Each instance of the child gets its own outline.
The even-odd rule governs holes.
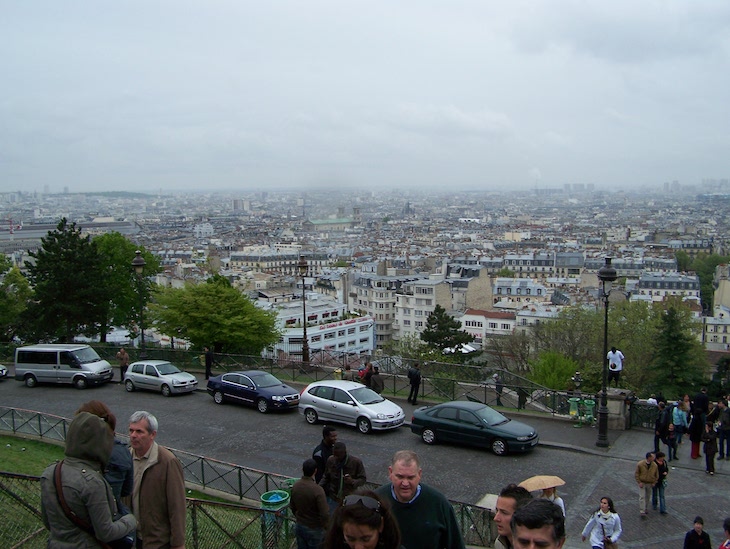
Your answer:
[[[704,451],[706,459],[706,473],[714,476],[714,465],[715,455],[718,449],[717,442],[717,434],[714,429],[714,425],[712,421],[708,421],[705,425],[705,431],[702,436],[702,440],[704,443]]]

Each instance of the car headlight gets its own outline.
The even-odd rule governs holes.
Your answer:
[[[526,436],[521,436],[517,437],[517,440],[520,441],[527,441],[534,437],[532,436],[534,435],[530,435]]]
[[[386,414],[382,413],[378,413],[376,417],[378,418],[376,419],[382,420],[387,419],[387,418]]]
[[[282,396],[274,395],[276,396],[272,396],[272,400],[275,401],[284,401],[287,399],[283,396]]]

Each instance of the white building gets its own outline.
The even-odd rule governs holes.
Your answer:
[[[502,336],[511,335],[515,329],[516,325],[516,315],[512,312],[488,311],[473,309],[467,309],[465,313],[457,318],[462,324],[461,329],[475,338],[473,342],[483,345],[488,336]]]

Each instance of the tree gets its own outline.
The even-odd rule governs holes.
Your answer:
[[[75,223],[69,224],[64,217],[53,231],[49,231],[46,237],[41,239],[41,249],[28,255],[36,261],[25,263],[29,281],[34,290],[34,299],[22,314],[24,335],[35,340],[44,341],[71,342],[76,335],[83,334],[91,336],[99,333],[107,302],[112,298],[107,286],[103,263],[95,245],[88,236],[82,236]]]
[[[182,289],[165,288],[157,290],[149,307],[150,320],[162,332],[173,337],[180,337],[189,340],[196,348],[211,347],[218,353],[226,352],[231,353],[258,354],[267,346],[277,342],[280,335],[275,325],[276,315],[256,307],[252,301],[230,285],[224,277],[214,277],[207,283],[186,286]]]
[[[495,275],[496,277],[505,278],[514,278],[516,277],[516,273],[512,270],[506,267],[502,267]]]
[[[568,388],[571,383],[571,378],[575,372],[580,370],[576,362],[554,351],[550,351],[541,354],[536,362],[532,365],[529,379],[538,384],[556,390],[564,390]]]
[[[110,299],[101,304],[100,335],[101,342],[105,342],[107,333],[112,326],[130,327],[134,324],[138,324],[138,319],[140,303],[140,290],[142,294],[142,306],[144,307],[149,300],[152,282],[150,276],[160,271],[159,261],[155,256],[129,240],[118,232],[111,232],[92,239],[101,256],[104,267],[105,279],[105,284],[110,294]],[[136,250],[141,250],[146,264],[141,282],[133,271],[131,263],[135,256]]]
[[[683,394],[690,388],[697,388],[703,384],[708,367],[704,352],[696,336],[696,327],[688,307],[678,300],[670,300],[665,310],[660,312],[659,326],[653,339],[655,348],[655,357],[648,367],[650,375],[646,385],[649,390],[660,391],[671,397]]]
[[[675,253],[675,257],[677,262],[677,270],[680,272],[684,272],[689,271],[692,260],[688,253],[683,250],[679,250]]]
[[[716,267],[721,264],[726,263],[730,261],[730,257],[726,256],[720,256],[717,254],[698,254],[696,258],[693,260],[690,268],[697,273],[700,280],[700,290],[702,305],[704,311],[713,311],[714,290],[713,281]]]
[[[467,333],[461,330],[461,322],[454,319],[448,315],[443,307],[436,305],[433,312],[428,317],[425,328],[420,335],[421,340],[427,343],[430,347],[438,349],[442,351],[447,348],[457,349],[464,345],[473,341],[474,337]]]
[[[28,281],[17,267],[12,267],[1,276],[0,281],[0,341],[11,341],[19,331],[20,325],[20,320],[23,312],[26,308],[33,294]]]

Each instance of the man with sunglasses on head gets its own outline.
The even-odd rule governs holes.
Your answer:
[[[461,549],[465,547],[453,508],[445,496],[433,488],[421,483],[422,470],[417,454],[411,451],[401,450],[394,455],[389,470],[390,482],[380,487],[376,492],[381,497],[388,502],[401,530],[403,546],[407,549]]]

